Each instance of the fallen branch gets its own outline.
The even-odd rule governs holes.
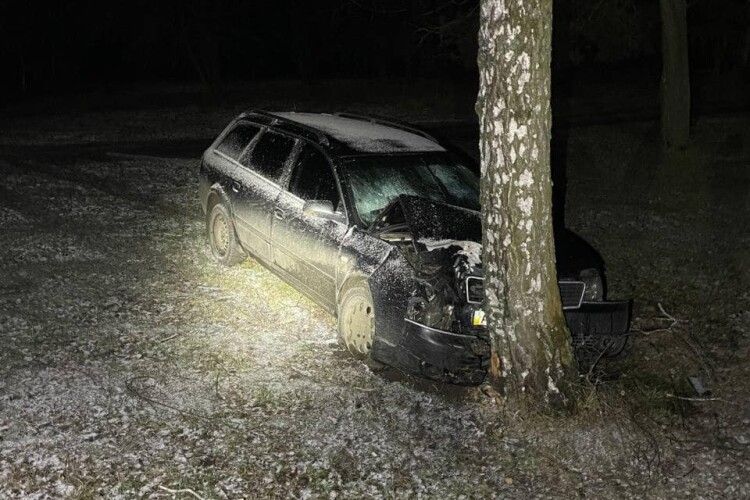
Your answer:
[[[182,493],[186,493],[191,495],[200,500],[205,500],[204,498],[191,489],[187,488],[179,489],[173,489],[165,487],[166,486],[159,485],[159,488],[165,491],[174,495]]]

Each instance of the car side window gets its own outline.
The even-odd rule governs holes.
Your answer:
[[[289,185],[289,191],[303,200],[330,200],[335,210],[339,205],[339,194],[331,167],[324,155],[315,147],[308,145],[304,145],[298,155],[292,173]]]
[[[295,144],[295,140],[286,136],[267,131],[260,138],[252,149],[252,151],[246,152],[240,160],[240,163],[258,172],[268,179],[273,181],[277,181],[281,175],[285,164]]]
[[[243,151],[257,134],[261,130],[258,126],[244,122],[238,122],[233,129],[228,132],[216,149],[233,159],[238,159]]]

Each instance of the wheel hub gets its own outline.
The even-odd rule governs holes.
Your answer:
[[[227,254],[229,245],[229,227],[226,219],[222,214],[218,214],[214,219],[212,231],[213,233],[214,245],[217,251],[222,257]]]
[[[350,349],[362,354],[366,354],[371,350],[374,328],[374,312],[371,304],[364,297],[354,296],[349,302],[344,312],[342,324],[345,342]]]

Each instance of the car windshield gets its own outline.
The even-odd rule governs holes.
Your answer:
[[[355,209],[363,223],[369,226],[383,209],[395,198],[400,195],[413,195],[474,210],[479,210],[479,179],[474,173],[447,154],[423,154],[425,155],[381,156],[369,156],[355,157],[348,160],[343,165],[351,187]]]

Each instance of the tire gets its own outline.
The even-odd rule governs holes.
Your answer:
[[[372,296],[367,283],[357,283],[345,289],[340,297],[338,307],[338,335],[340,344],[344,347],[355,357],[362,360],[369,360],[375,333],[375,313]]]
[[[216,203],[208,213],[207,220],[207,229],[210,249],[213,256],[218,263],[227,266],[231,266],[242,262],[246,256],[237,239],[231,215],[225,206],[221,203]]]

